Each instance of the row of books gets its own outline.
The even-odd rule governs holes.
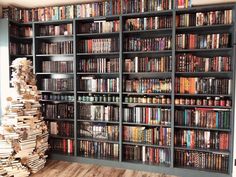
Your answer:
[[[125,59],[124,62],[124,71],[127,72],[171,72],[172,68],[172,57],[170,56],[161,56],[163,57],[156,58],[152,58],[148,57],[142,58],[135,57],[134,59]]]
[[[84,141],[80,141],[79,144],[79,155],[87,157],[93,157],[97,158],[114,159],[118,160],[119,156],[119,144],[113,143],[102,142]]]
[[[172,37],[170,36],[168,36],[166,37],[147,38],[133,37],[128,37],[124,39],[124,50],[127,51],[158,51],[167,50],[171,50],[172,46]]]
[[[170,93],[171,91],[171,79],[128,79],[124,80],[124,91],[127,92],[145,93]]]
[[[47,119],[74,119],[74,106],[73,104],[63,103],[56,104],[48,103],[42,103],[42,110],[43,116]]]
[[[75,13],[77,18],[92,17],[104,16],[117,15],[121,13],[121,0],[106,0],[106,1],[91,3],[83,4],[79,4],[75,6]]]
[[[229,109],[216,109],[198,108],[194,108],[196,109],[191,109],[175,110],[175,125],[185,126],[198,127],[210,128],[229,129],[230,127],[230,121],[231,113]]]
[[[207,57],[200,57],[195,55],[189,54],[181,54],[176,56],[176,71],[179,72],[214,72],[231,71],[232,69],[232,61],[231,57],[227,56],[223,56]]]
[[[107,121],[119,121],[119,107],[115,106],[96,105],[86,104],[80,104],[79,107],[79,115],[80,119],[85,120],[90,120]]]
[[[123,141],[129,142],[142,143],[150,144],[154,145],[165,146],[170,146],[171,142],[171,128],[162,128],[164,127],[156,128],[150,128],[138,126],[123,126],[123,132],[122,137],[123,135]]]
[[[78,72],[89,72],[102,73],[106,73],[119,72],[119,58],[90,58],[88,59],[82,59],[78,60]]]
[[[172,9],[172,0],[124,0],[123,3],[123,13],[134,13],[149,12],[165,10],[169,10]]]
[[[81,91],[98,92],[119,92],[119,78],[112,78],[106,79],[104,78],[98,79],[91,77],[81,77],[81,79],[79,81],[79,90]]]
[[[185,147],[193,149],[196,148],[206,149],[223,150],[228,150],[229,148],[229,133],[213,131],[193,130],[181,130],[177,129],[179,130],[175,130],[175,135],[174,140],[175,146],[181,147]]]
[[[47,122],[47,124],[49,131],[51,135],[56,135],[66,137],[74,137],[74,125],[73,123],[63,122]]]
[[[32,37],[33,32],[32,31],[32,27],[27,26],[21,27],[11,24],[10,24],[9,28],[10,36],[19,37]]]
[[[123,156],[125,161],[140,161],[140,162],[148,164],[170,166],[171,154],[170,150],[168,149],[164,149],[151,147],[145,146],[137,146],[125,145],[123,148],[124,155]]]
[[[10,54],[13,55],[32,55],[32,43],[18,43],[10,42]]]
[[[95,21],[92,23],[84,23],[80,25],[79,24],[79,29],[78,29],[80,34],[87,33],[104,33],[119,32],[120,30],[120,22],[119,20],[109,21],[102,20],[100,21]]]
[[[213,97],[199,98],[188,98],[182,97],[180,98],[175,98],[175,104],[178,105],[188,105],[205,106],[213,106],[230,107],[232,104],[232,100],[228,98],[221,97],[217,97],[211,98]]]
[[[179,27],[199,26],[211,25],[228,24],[232,24],[232,10],[230,9],[231,10],[213,11],[209,11],[204,13],[202,12],[198,12],[194,14],[181,14],[176,16],[176,26]]]
[[[203,78],[195,77],[177,77],[175,80],[175,91],[176,93],[187,94],[223,94],[230,95],[232,92],[232,88],[231,90],[232,84],[232,79],[220,79],[212,77],[201,77]]]
[[[74,99],[74,95],[68,94],[56,94],[46,93],[42,93],[42,100],[49,101],[74,101],[75,97]]]
[[[190,8],[192,5],[192,0],[176,0],[176,8],[179,9],[186,8]]]
[[[94,39],[82,40],[78,41],[78,48],[80,53],[101,53],[118,52],[119,50],[119,38],[105,38],[101,39]]]
[[[170,97],[160,96],[125,96],[124,98],[124,102],[127,103],[142,103],[146,104],[144,103],[155,104],[171,104],[171,99]]]
[[[46,78],[41,80],[41,86],[42,90],[47,91],[73,91],[74,89],[74,80],[72,78],[62,79],[58,79]]]
[[[83,94],[82,95],[78,95],[78,102],[110,102],[119,103],[119,96],[113,95],[114,96],[110,95],[102,95],[96,94],[90,95],[92,94],[87,95]]]
[[[67,35],[72,35],[73,33],[73,27],[72,23],[67,23],[69,24],[52,25],[44,25],[39,27],[38,35],[41,36],[50,36]]]
[[[191,167],[199,169],[205,169],[217,171],[222,172],[228,172],[229,164],[229,156],[225,154],[213,153],[207,152],[187,151],[176,150],[174,154],[175,159],[174,161],[176,165],[176,166],[185,167]]]
[[[131,107],[129,108],[123,108],[123,120],[124,122],[128,122],[143,123],[151,125],[170,125],[171,121],[171,110],[169,109],[158,108],[148,107]]]
[[[228,33],[223,33],[219,34],[205,34],[204,35],[200,34],[177,34],[176,37],[176,48],[177,50],[186,49],[212,49],[225,48],[230,47],[230,34]]]
[[[42,61],[42,72],[49,73],[73,73],[73,61]]]
[[[61,20],[77,18],[95,17],[98,16],[106,16],[120,14],[121,10],[121,1],[119,0],[106,0],[108,1],[98,2],[88,3],[73,5],[56,6],[39,8],[27,9],[12,7],[8,7],[3,9],[3,17],[6,18],[12,19],[16,21],[23,22],[40,21]]]
[[[40,45],[39,50],[39,54],[73,54],[73,41],[63,41],[61,42],[42,42]]]
[[[49,141],[50,147],[52,152],[57,152],[67,154],[73,154],[74,152],[74,140],[68,139],[62,139],[50,138]]]
[[[94,123],[94,124],[86,122],[82,122],[79,126],[79,137],[89,138],[98,139],[107,140],[118,141],[119,139],[119,126],[117,125],[108,125],[105,123]]]
[[[154,16],[156,17],[151,17],[137,18],[127,19],[125,22],[125,30],[128,31],[148,30],[154,30],[164,28],[172,28],[172,16]]]

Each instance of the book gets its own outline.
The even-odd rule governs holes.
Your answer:
[[[42,108],[43,115],[45,118],[46,119],[56,119],[54,120],[61,119],[74,119],[74,105],[71,103],[61,103],[57,104],[49,103],[42,103]]]
[[[49,73],[73,73],[73,61],[42,61],[42,72]]]
[[[40,36],[51,36],[66,35],[64,36],[68,35],[72,35],[73,33],[73,27],[72,23],[67,23],[69,24],[52,25],[45,25],[39,26],[39,31],[37,35]]]

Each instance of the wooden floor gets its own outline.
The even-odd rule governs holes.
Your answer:
[[[45,168],[40,171],[36,174],[35,174],[30,177],[176,177],[174,176],[173,176],[162,174],[153,173],[137,171],[124,169],[115,168],[97,165],[89,164],[84,164],[67,162],[61,161],[49,160],[46,165]]]

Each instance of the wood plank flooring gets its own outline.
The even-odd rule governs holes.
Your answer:
[[[36,174],[35,174],[30,177],[175,177],[175,176],[153,173],[138,171],[131,170],[125,169],[115,168],[97,165],[89,164],[73,163],[69,162],[52,160],[48,160],[48,161],[44,169],[43,169]]]

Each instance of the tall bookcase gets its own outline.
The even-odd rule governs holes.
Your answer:
[[[142,12],[135,11],[132,12],[124,8],[126,2],[122,2],[121,6],[123,11],[119,14],[95,17],[77,18],[70,20],[39,22],[32,22],[33,31],[33,55],[35,72],[37,76],[40,90],[42,90],[45,119],[49,122],[72,124],[65,129],[74,129],[68,138],[66,134],[51,135],[50,139],[55,151],[49,154],[54,159],[92,163],[171,174],[179,176],[232,176],[234,131],[235,81],[235,4],[223,4],[194,7],[184,9],[170,8],[166,6],[165,10],[141,9]],[[201,24],[196,25],[196,13],[201,12],[206,16],[208,12],[223,11],[232,9],[232,23],[223,23],[209,24],[205,21]],[[64,41],[73,41],[71,53],[55,52],[44,53],[40,50],[43,43],[66,42]],[[57,35],[43,35],[39,32],[41,27],[66,25],[71,23],[73,29],[71,34],[66,33]],[[45,83],[52,79],[74,80],[69,90],[45,88]],[[48,62],[64,62],[71,60],[73,71],[45,71],[44,65],[50,68]],[[67,113],[70,118],[48,112],[58,111],[64,109],[60,104],[72,105],[74,112]],[[225,46],[217,42],[212,47],[209,40],[214,38],[227,41],[226,32],[230,37]],[[66,150],[56,151],[60,143],[54,143],[61,139],[61,144],[66,143]],[[203,39],[205,34],[208,42],[196,45],[196,41]],[[155,23],[165,18],[164,22],[154,25],[151,29],[148,24]],[[192,83],[197,83],[199,87],[191,88]],[[191,24],[186,24],[184,18],[190,20]],[[213,88],[212,82],[217,83],[217,88]],[[152,136],[159,137],[157,142]],[[100,137],[95,133],[93,131],[99,132]],[[171,6],[175,7],[175,0]],[[226,91],[227,84],[230,89]],[[104,116],[99,115],[102,111]],[[223,61],[224,65],[220,65]]]

